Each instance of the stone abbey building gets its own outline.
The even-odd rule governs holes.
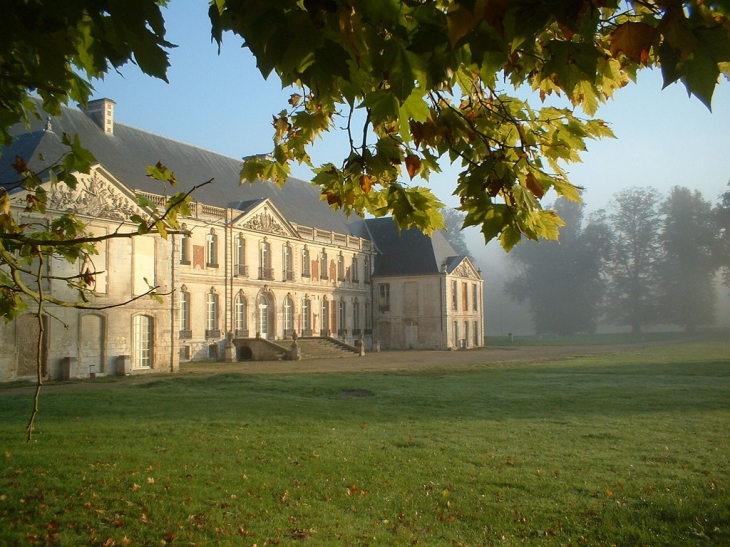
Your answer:
[[[186,235],[147,235],[105,240],[94,257],[96,305],[128,304],[97,311],[50,307],[53,317],[44,317],[43,363],[45,376],[52,378],[178,370],[180,361],[291,358],[292,338],[329,338],[347,347],[363,344],[365,348],[438,350],[479,347],[484,343],[482,277],[467,257],[457,255],[439,231],[430,238],[415,229],[399,232],[391,218],[373,219],[347,218],[321,201],[318,186],[291,178],[282,189],[271,183],[239,184],[241,161],[119,123],[114,122],[114,101],[102,99],[90,103],[87,111],[65,108],[62,117],[35,121],[29,132],[21,128],[16,139],[0,156],[0,185],[10,189],[18,176],[10,166],[18,155],[40,174],[67,151],[61,143],[62,134],[77,135],[98,160],[89,175],[80,175],[76,190],[48,184],[49,206],[45,218],[24,213],[24,191],[12,190],[12,213],[24,222],[44,222],[53,214],[72,210],[95,236],[132,228],[124,222],[132,215],[146,213],[137,203],[140,195],[157,204],[165,203],[164,185],[147,177],[145,166],[162,162],[174,172],[179,183],[170,193],[190,188],[214,177],[215,182],[196,190],[190,216],[183,219]],[[38,322],[32,310],[0,328],[0,382],[35,376]],[[91,265],[69,264],[61,259],[49,261],[49,274],[73,276]],[[56,297],[74,300],[77,296],[62,282],[51,280],[47,289]],[[161,304],[147,297],[136,299],[152,286],[167,294]]]

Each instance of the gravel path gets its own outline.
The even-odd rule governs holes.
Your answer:
[[[535,362],[570,359],[582,356],[630,351],[647,346],[668,343],[668,341],[642,344],[566,346],[537,346],[491,347],[462,351],[388,351],[367,354],[362,357],[353,357],[337,359],[321,359],[298,361],[253,361],[229,363],[209,363],[201,362],[183,363],[180,374],[185,375],[192,374],[207,375],[223,373],[272,374],[374,372],[435,368],[447,368],[474,365],[484,365],[497,367],[514,366]],[[44,384],[42,393],[50,393],[74,390],[108,389],[126,385],[137,385],[154,381],[169,376],[158,374],[140,374],[112,381],[106,379],[63,382]],[[32,394],[35,386],[14,384],[0,389],[0,397]]]

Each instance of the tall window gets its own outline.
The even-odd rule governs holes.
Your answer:
[[[327,268],[327,252],[323,248],[320,257],[320,279],[328,279]]]
[[[370,263],[370,259],[367,255],[364,258],[364,282],[366,283],[370,283],[371,279]]]
[[[460,346],[459,335],[459,326],[458,321],[454,321],[453,326],[454,348],[458,348]]]
[[[284,327],[285,335],[290,335],[293,331],[293,302],[290,296],[287,296],[284,300]]]
[[[311,273],[310,253],[306,245],[302,251],[302,277],[310,277]]]
[[[311,303],[309,297],[305,296],[302,302],[302,329],[303,333],[311,334]]]
[[[191,265],[192,245],[191,236],[188,234],[182,234],[181,238],[180,253],[180,263],[184,265]],[[183,229],[186,227],[183,225]]]
[[[365,313],[365,329],[369,334],[372,330],[372,324],[371,309],[370,311],[371,306],[369,301],[367,301],[366,300],[364,309]]]
[[[338,331],[342,334],[344,334],[346,327],[346,303],[344,300],[340,300],[339,304],[338,317]]]
[[[132,366],[137,369],[144,368],[151,368],[152,364],[153,350],[152,339],[153,341],[153,318],[145,315],[138,315],[133,317],[133,361]]]
[[[322,335],[329,335],[329,313],[330,313],[329,302],[327,298],[323,298],[322,302],[321,317],[321,325]]]
[[[353,334],[360,334],[360,320],[359,303],[356,299],[353,304]]]
[[[452,309],[454,310],[458,310],[458,282],[456,281],[452,281]]]
[[[213,268],[218,268],[218,240],[217,235],[212,230],[206,237],[206,267]]]
[[[206,294],[206,337],[219,337],[218,326],[218,295],[214,292],[211,291]]]
[[[260,272],[259,277],[260,279],[271,280],[273,279],[273,270],[271,267],[271,250],[270,243],[266,241],[262,241],[260,245]]]
[[[243,336],[247,336],[247,319],[247,302],[243,294],[239,293],[236,297],[234,302],[235,324],[235,329],[238,335]]]
[[[479,324],[476,320],[475,322],[474,320],[473,327],[474,346],[477,347],[480,345],[479,334]]]
[[[468,346],[470,340],[469,331],[469,321],[465,321],[464,324],[464,346]]]
[[[247,276],[248,274],[245,255],[246,249],[246,241],[241,234],[239,237],[235,238],[234,249],[234,274],[240,276]]]
[[[265,294],[260,294],[258,301],[258,311],[259,321],[258,330],[262,338],[268,338],[268,330],[269,325],[268,316],[268,299],[263,295]]]
[[[465,313],[469,309],[468,302],[468,296],[469,298],[468,289],[468,285],[465,281],[462,284],[462,309]]]
[[[338,272],[338,279],[341,283],[345,281],[345,261],[342,252],[340,252],[338,256],[337,270]]]
[[[477,284],[473,284],[472,287],[472,308],[474,311],[478,311],[479,307],[478,306],[478,291]]]
[[[358,258],[355,256],[353,256],[352,261],[350,273],[350,276],[353,283],[358,283],[359,281],[359,275],[358,268],[359,270]]]
[[[183,287],[179,294],[180,302],[179,328],[180,332],[180,338],[191,338],[192,336],[190,324],[190,294]]]
[[[386,311],[390,310],[390,289],[389,284],[379,284],[379,307],[380,311]]]
[[[291,246],[288,242],[283,248],[284,281],[290,281],[294,279],[293,264],[293,255]]]

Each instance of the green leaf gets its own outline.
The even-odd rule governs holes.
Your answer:
[[[173,186],[177,184],[177,181],[173,172],[159,161],[154,167],[149,165],[145,166],[147,171],[147,176],[154,179],[159,181],[166,182]]]
[[[377,89],[367,94],[358,108],[366,108],[370,110],[370,115],[372,122],[376,124],[394,120],[398,117],[400,110],[398,100],[394,94],[388,89]]]

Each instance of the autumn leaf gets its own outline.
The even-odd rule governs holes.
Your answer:
[[[327,191],[325,194],[327,202],[330,205],[335,205],[340,206],[342,205],[342,201],[341,197],[331,192]]]
[[[530,173],[526,176],[526,180],[525,182],[527,187],[538,199],[542,198],[545,192],[543,186],[540,184],[532,173]]]
[[[647,62],[651,45],[654,37],[655,29],[646,23],[636,22],[627,22],[618,26],[616,30],[609,36],[610,43],[610,51],[612,56],[616,57],[620,52],[633,61],[640,64],[644,64]]]
[[[421,165],[421,160],[417,155],[413,154],[409,154],[405,159],[406,168],[408,173],[411,180],[417,175],[420,169]]]
[[[372,185],[372,179],[373,177],[369,175],[361,175],[359,181],[360,186],[362,190],[366,193],[368,194],[371,189]]]

